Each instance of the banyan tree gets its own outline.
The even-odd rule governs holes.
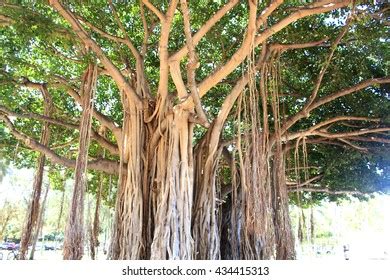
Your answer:
[[[289,202],[347,193],[354,195],[378,190],[379,184],[364,184],[364,190],[352,182],[360,176],[352,171],[357,162],[376,165],[376,179],[384,180],[383,164],[390,139],[389,107],[389,6],[379,1],[320,0],[316,1],[250,0],[198,1],[180,0],[150,1],[146,0],[112,1],[2,1],[0,5],[1,100],[0,113],[0,129],[5,145],[0,146],[5,156],[10,158],[15,146],[20,144],[32,162],[37,162],[37,173],[45,165],[73,170],[74,182],[65,232],[64,259],[82,259],[85,240],[84,199],[90,174],[100,174],[102,188],[95,194],[105,197],[108,179],[116,184],[112,233],[108,256],[113,259],[295,259],[294,238],[289,215]],[[39,208],[40,185],[35,181],[32,201],[26,219],[24,246],[29,244]],[[351,181],[341,179],[347,176],[343,168],[334,169],[335,160],[350,168]],[[99,211],[96,210],[95,240],[96,244]]]

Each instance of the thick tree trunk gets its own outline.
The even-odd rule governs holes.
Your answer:
[[[178,106],[173,109],[173,114],[167,115],[167,127],[165,131],[162,135],[153,158],[154,165],[150,174],[150,178],[152,183],[157,180],[155,186],[156,191],[153,195],[152,200],[152,207],[154,215],[154,229],[153,240],[151,244],[151,259],[193,259],[193,240],[191,234],[191,224],[193,192],[193,159],[192,150],[193,126],[189,121],[190,112]]]
[[[273,258],[275,242],[273,216],[273,209],[271,203],[272,189],[273,187],[270,181],[269,168],[269,163],[267,159],[267,150],[264,150],[261,140],[258,135],[254,135],[250,144],[243,147],[245,153],[239,152],[240,175],[239,188],[236,192],[236,201],[240,217],[239,224],[234,228],[242,228],[239,238],[240,246],[240,259],[268,259]]]
[[[79,151],[76,163],[75,174],[74,181],[75,179],[73,194],[69,212],[68,220],[66,225],[64,242],[63,257],[66,260],[77,260],[82,258],[84,249],[84,197],[87,181],[87,169],[88,151],[90,139],[90,134],[92,118],[93,104],[97,75],[97,66],[91,64],[84,75],[82,89],[83,107],[83,111],[80,124]]]
[[[143,177],[146,162],[145,157],[145,136],[144,113],[132,103],[124,93],[122,99],[125,114],[124,119],[122,137],[120,140],[120,160],[121,164],[116,202],[113,231],[113,235],[111,240],[109,258],[114,259],[139,259],[144,258],[145,253],[144,216],[144,203],[148,203],[143,196],[143,191],[145,182]]]
[[[46,158],[44,154],[40,154],[38,158],[35,173],[33,185],[33,191],[31,196],[31,200],[29,205],[26,217],[25,225],[23,229],[22,236],[20,244],[20,259],[22,260],[26,259],[26,254],[32,238],[33,232],[36,230],[38,217],[40,209],[40,205],[39,205],[41,196],[43,179],[45,162]],[[41,85],[42,89],[41,89],[44,101],[44,112],[45,116],[50,116],[50,112],[52,108],[51,100],[48,92],[45,85]],[[41,135],[40,144],[47,146],[49,143],[50,133],[50,129],[49,124],[45,121]]]

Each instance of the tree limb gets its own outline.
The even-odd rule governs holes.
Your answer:
[[[95,41],[91,39],[87,33],[83,28],[80,23],[73,14],[67,9],[57,0],[49,0],[50,4],[56,9],[71,26],[73,30],[76,34],[87,46],[91,48],[103,64],[120,89],[124,91],[135,104],[138,109],[143,109],[143,102],[126,80],[120,71],[111,61],[104,53],[100,47]]]
[[[375,78],[366,80],[346,89],[344,89],[321,98],[315,102],[314,102],[308,107],[304,110],[302,110],[298,113],[285,122],[282,127],[282,133],[285,133],[289,128],[300,120],[309,116],[309,113],[313,110],[338,98],[348,95],[372,85],[377,84],[383,84],[390,83],[390,77],[385,77],[381,78]]]
[[[164,21],[165,19],[165,15],[151,3],[150,2],[149,0],[142,0],[142,3],[157,16],[160,20],[160,21]]]
[[[40,121],[46,122],[64,127],[73,130],[79,130],[79,125],[77,124],[69,123],[42,115],[30,112],[22,114],[14,112],[5,107],[0,104],[0,112],[3,112],[5,115],[19,118],[30,119],[34,119]],[[91,137],[97,141],[100,145],[108,150],[111,154],[115,155],[119,155],[119,150],[117,146],[110,142],[95,131],[95,130],[91,130]]]
[[[195,105],[195,109],[200,122],[206,127],[209,127],[209,123],[206,115],[202,107],[199,95],[195,77],[195,72],[198,67],[199,62],[197,56],[191,33],[191,28],[189,16],[189,11],[186,0],[180,0],[181,4],[181,8],[183,16],[184,26],[184,30],[186,38],[186,44],[189,51],[189,60],[187,66],[187,73],[188,85]]]
[[[248,39],[252,36],[255,36],[256,26],[256,18],[253,20],[253,14],[250,12],[248,28],[246,36],[241,46],[231,58],[229,61],[202,81],[199,86],[200,97],[204,96],[207,92],[233,71],[245,58],[252,50],[252,48],[261,44],[272,35],[278,32],[292,23],[302,18],[313,15],[327,12],[347,6],[350,1],[341,1],[333,5],[325,5],[320,7],[312,8],[302,9],[288,16],[264,31],[255,37],[253,47],[252,44],[252,39]]]
[[[33,150],[43,153],[49,159],[54,163],[62,165],[71,168],[75,168],[76,161],[60,156],[53,151],[47,147],[41,144],[34,139],[25,135],[17,130],[9,119],[5,115],[0,114],[0,120],[4,121],[7,126],[14,137],[23,143],[28,147]],[[110,174],[118,174],[119,164],[116,162],[104,159],[100,159],[88,162],[88,168],[103,172]]]
[[[51,81],[47,84],[51,87],[58,88],[64,87],[69,95],[82,107],[82,101],[80,96],[76,89],[71,86],[66,79],[58,75]],[[93,116],[103,125],[111,130],[117,139],[119,139],[121,133],[120,128],[116,126],[114,122],[95,108],[93,111]],[[33,82],[23,77],[23,82],[19,85],[34,89],[40,89],[42,84]]]
[[[321,122],[311,127],[307,130],[293,133],[289,133],[282,137],[283,142],[284,141],[288,141],[296,139],[302,137],[313,135],[315,135],[315,131],[327,125],[335,123],[341,121],[357,121],[376,122],[380,122],[380,118],[359,117],[353,116],[338,116]]]
[[[356,191],[343,190],[337,191],[331,190],[328,188],[323,188],[307,187],[303,187],[301,188],[290,188],[289,187],[288,192],[298,192],[302,191],[315,193],[316,192],[321,193],[325,193],[335,195],[347,194],[348,195],[365,195],[367,194],[359,191]]]
[[[240,1],[238,0],[230,0],[229,2],[224,5],[196,32],[193,37],[193,42],[194,46],[196,46],[209,30],[226,14]],[[175,53],[174,54],[170,56],[169,61],[170,64],[176,61],[180,61],[188,52],[188,50],[187,45],[185,45]]]
[[[316,176],[315,176],[309,179],[304,182],[298,184],[294,183],[288,182],[285,184],[289,187],[287,188],[301,188],[310,184],[313,182],[314,182],[322,178],[324,176],[321,174]]]

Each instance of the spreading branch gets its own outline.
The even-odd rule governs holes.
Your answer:
[[[63,77],[56,75],[53,80],[49,81],[48,86],[55,88],[64,88],[70,97],[71,96],[76,102],[76,103],[82,106],[82,99],[78,92],[78,90],[72,86],[68,84],[70,83]],[[111,119],[94,108],[93,112],[93,116],[103,125],[112,131],[116,138],[119,139],[120,135],[120,129]],[[23,77],[23,82],[19,83],[19,85],[32,89],[40,89],[43,84],[39,83],[33,82]]]
[[[270,37],[294,22],[305,17],[328,12],[348,5],[350,1],[341,1],[338,3],[331,5],[326,5],[314,8],[309,8],[301,9],[287,17],[270,27],[266,29],[260,34],[256,36],[256,29],[257,25],[256,20],[256,14],[254,14],[250,11],[246,36],[241,46],[233,55],[230,60],[202,81],[199,86],[200,97],[204,96],[206,93],[228,75],[241,64],[254,47],[258,46],[264,42]],[[255,36],[254,41],[254,45],[252,40],[251,36]]]
[[[306,107],[298,113],[296,114],[286,121],[282,127],[282,133],[284,133],[291,127],[300,120],[309,116],[310,112],[319,107],[331,102],[332,101],[347,95],[354,93],[358,91],[377,84],[383,84],[390,83],[390,77],[385,77],[381,78],[375,78],[366,80],[357,84],[353,86],[339,91],[323,97],[313,102],[310,106]]]
[[[29,148],[35,151],[41,152],[53,163],[62,165],[71,168],[75,168],[76,161],[60,156],[48,147],[43,145],[34,139],[24,134],[16,129],[10,119],[4,115],[0,113],[0,120],[2,120],[8,128],[13,136],[24,144]],[[99,159],[88,162],[88,168],[110,174],[118,174],[119,164],[116,162],[104,159]]]
[[[67,9],[57,0],[50,0],[50,3],[62,16],[71,26],[73,30],[80,39],[82,41],[89,47],[91,48],[103,64],[120,89],[124,91],[139,109],[143,109],[143,102],[130,85],[120,71],[104,53],[100,46],[93,40],[89,36],[72,12]]]
[[[321,174],[316,176],[315,176],[309,179],[304,182],[298,183],[298,184],[296,183],[286,182],[287,187],[290,188],[301,188],[321,179],[324,176]]]
[[[376,122],[376,123],[380,122],[380,118],[359,117],[353,116],[338,116],[321,122],[315,125],[304,131],[301,131],[293,133],[289,133],[282,137],[282,140],[287,141],[293,140],[299,138],[314,135],[316,135],[319,130],[325,126],[339,122],[346,121],[355,121],[372,122]]]
[[[289,187],[288,192],[299,192],[303,191],[305,192],[320,193],[324,193],[334,195],[365,195],[367,194],[359,191],[339,190],[339,191],[328,189],[330,188],[323,188],[307,187],[303,187],[301,188],[290,188]]]
[[[46,122],[66,128],[73,130],[79,130],[80,128],[78,124],[69,123],[61,120],[34,113],[29,112],[21,114],[10,110],[4,106],[0,105],[0,112],[9,117],[9,116],[26,119],[32,119],[44,122]],[[91,130],[91,137],[97,141],[100,145],[109,151],[114,155],[118,155],[119,151],[118,147],[107,140],[94,130]]]

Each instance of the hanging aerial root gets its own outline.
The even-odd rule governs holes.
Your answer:
[[[92,120],[92,115],[94,103],[93,101],[96,88],[97,76],[97,64],[90,64],[87,69],[83,77],[82,91],[83,105],[83,111],[80,124],[79,149],[74,176],[75,180],[73,193],[65,233],[63,255],[64,259],[69,260],[80,259],[83,257],[84,247],[84,198],[87,182],[87,170],[88,150],[89,146]]]

